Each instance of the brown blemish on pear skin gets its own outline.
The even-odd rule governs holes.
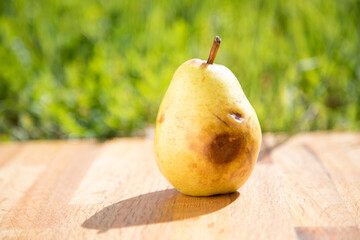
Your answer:
[[[159,125],[160,124],[165,120],[165,113],[162,113],[159,118],[158,121]]]
[[[233,172],[230,177],[230,179],[234,180],[235,179],[241,178],[245,175],[245,171],[240,171],[242,172]]]
[[[213,113],[212,113],[216,118],[228,127],[230,126],[221,118],[217,115]]]
[[[227,133],[222,133],[224,134],[216,135],[215,137],[212,141],[208,146],[208,153],[207,151],[209,161],[216,164],[224,164],[229,163],[235,159],[243,147],[241,137],[237,136],[234,136]]]
[[[157,120],[157,123],[161,124],[165,119],[165,114],[171,104],[167,104],[169,105],[164,106],[164,108],[162,112]]]
[[[189,145],[189,149],[195,152],[198,152],[199,148],[200,149],[197,143],[193,141],[193,139],[189,137],[188,138],[190,142]]]
[[[245,121],[245,119],[241,113],[235,112],[233,113],[229,113],[229,114],[237,123],[241,123]]]
[[[238,119],[242,118],[242,114],[241,114],[237,112],[230,114],[233,115],[235,119]]]
[[[191,161],[188,165],[189,168],[196,169],[198,168],[198,165],[196,163],[192,162]]]
[[[251,165],[252,157],[251,151],[250,151],[248,147],[246,150],[246,156],[248,160],[249,165]]]
[[[256,146],[257,144],[255,140],[252,140],[251,144],[249,144],[246,152],[246,157],[248,158],[248,162],[250,166],[254,165],[256,163],[257,159],[257,155]]]

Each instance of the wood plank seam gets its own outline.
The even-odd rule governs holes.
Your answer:
[[[316,152],[307,144],[303,143],[302,145],[314,158],[322,167],[326,172],[332,184],[335,188],[342,202],[342,203],[346,208],[349,214],[353,219],[354,222],[356,222],[356,220],[351,211],[348,207],[348,205],[344,199],[343,198],[340,192],[331,175],[328,171],[323,162]],[[328,208],[332,206],[327,206],[329,207],[325,208],[321,214],[323,214],[327,209]],[[355,224],[354,227],[358,228]],[[360,229],[358,229],[359,231],[360,233]]]

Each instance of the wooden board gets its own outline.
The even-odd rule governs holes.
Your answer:
[[[360,133],[304,133],[292,136],[265,134],[260,155],[254,171],[246,184],[235,193],[210,197],[191,197],[180,194],[161,175],[155,163],[152,139],[116,139],[104,142],[97,142],[93,140],[77,141],[39,141],[20,143],[0,144],[0,239],[186,239],[360,239]]]

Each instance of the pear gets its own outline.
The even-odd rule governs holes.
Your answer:
[[[192,59],[185,62],[176,70],[169,87],[160,105],[156,122],[154,141],[157,165],[164,176],[177,190],[184,194],[194,196],[207,196],[234,192],[246,182],[254,168],[259,152],[261,141],[261,128],[256,114],[244,93],[236,77],[227,67],[221,65],[213,64],[220,44],[221,39],[216,35],[208,60]]]

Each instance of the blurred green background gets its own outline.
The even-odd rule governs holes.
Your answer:
[[[106,138],[141,134],[141,129],[154,123],[159,105],[175,70],[185,61],[192,58],[207,59],[214,35],[220,35],[223,41],[215,62],[227,66],[238,78],[247,96],[257,112],[263,131],[281,131],[292,132],[312,130],[360,130],[360,2],[344,0],[313,0],[295,1],[291,0],[215,1],[158,1],[138,0],[134,1],[26,0],[0,0],[0,141],[13,140],[68,138]]]

